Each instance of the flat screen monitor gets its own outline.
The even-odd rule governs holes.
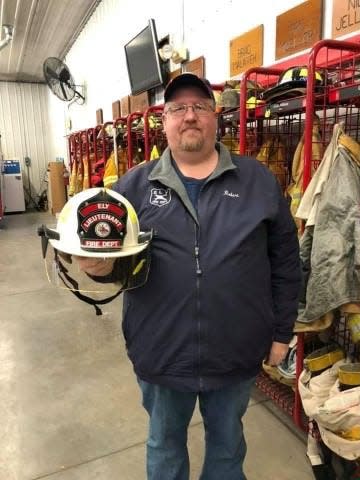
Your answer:
[[[146,91],[164,84],[164,77],[158,51],[158,43],[155,25],[155,21],[150,19],[147,26],[125,45],[125,52],[131,91],[133,95]]]

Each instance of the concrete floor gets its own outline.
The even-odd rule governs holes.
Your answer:
[[[144,462],[147,419],[141,406],[139,391],[125,349],[119,326],[121,305],[121,300],[117,300],[106,306],[102,317],[97,317],[91,307],[79,301],[69,292],[56,289],[47,283],[41,256],[40,241],[36,234],[36,227],[42,223],[53,224],[55,220],[49,213],[31,213],[7,215],[0,224],[0,423],[0,480],[145,480]],[[248,443],[248,453],[245,468],[249,480],[305,480],[313,478],[306,456],[303,437],[292,430],[268,409],[271,402],[255,391],[244,421]],[[203,430],[200,415],[195,413],[189,432],[189,447],[191,462],[191,480],[198,479],[203,457]]]

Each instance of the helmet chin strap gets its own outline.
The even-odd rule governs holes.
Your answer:
[[[95,309],[96,315],[98,316],[102,315],[102,311],[98,305],[103,305],[108,303],[112,301],[123,292],[123,287],[120,288],[118,292],[111,296],[100,300],[96,300],[86,295],[82,294],[79,290],[78,282],[69,275],[68,271],[59,258],[57,262],[59,267],[59,271],[58,275],[66,287],[79,299],[83,301],[88,304],[92,305]]]

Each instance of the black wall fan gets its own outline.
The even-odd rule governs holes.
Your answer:
[[[45,79],[52,92],[60,99],[64,101],[72,101],[74,98],[82,100],[83,104],[85,101],[85,97],[77,91],[73,78],[66,64],[56,57],[49,57],[44,62],[43,67],[43,71]]]

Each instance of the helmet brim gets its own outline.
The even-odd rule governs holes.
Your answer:
[[[87,251],[83,249],[79,246],[69,245],[62,241],[50,239],[49,241],[55,249],[64,253],[81,257],[100,258],[113,258],[129,256],[139,253],[143,250],[148,246],[149,242],[133,246],[124,246],[121,250],[117,251],[108,252],[102,251]]]

